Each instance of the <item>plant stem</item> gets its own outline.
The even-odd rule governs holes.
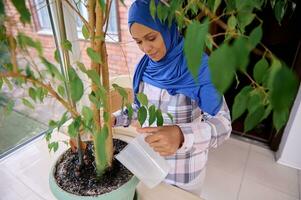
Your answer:
[[[28,77],[22,74],[18,73],[11,72],[7,72],[5,73],[0,73],[0,78],[4,77],[11,78],[21,78],[32,83],[40,86],[48,91],[51,95],[53,97],[59,101],[69,112],[71,114],[72,118],[75,118],[79,116],[79,114],[74,107],[70,106],[70,104],[60,97],[52,87],[50,84],[46,84],[40,81],[30,77]]]

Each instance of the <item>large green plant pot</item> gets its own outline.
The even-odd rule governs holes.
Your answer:
[[[66,191],[65,191],[58,186],[56,181],[54,177],[54,173],[56,168],[56,162],[52,167],[49,177],[49,182],[50,188],[54,196],[59,200],[133,200],[135,193],[135,189],[139,181],[134,175],[128,182],[127,182],[117,189],[107,193],[97,196],[81,196],[70,193]]]

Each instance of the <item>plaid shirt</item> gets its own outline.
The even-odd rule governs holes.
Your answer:
[[[167,125],[174,124],[179,126],[184,136],[184,141],[181,147],[174,155],[165,157],[171,167],[171,169],[165,180],[167,183],[180,186],[188,183],[195,179],[202,171],[206,164],[208,155],[208,151],[211,146],[215,148],[228,138],[231,132],[231,122],[229,110],[224,99],[221,109],[214,117],[201,111],[196,102],[187,97],[182,94],[179,94],[172,96],[168,94],[167,90],[158,88],[147,83],[141,82],[140,85],[140,91],[147,95],[150,104],[154,104],[158,108],[160,108],[163,114],[164,122]],[[127,126],[131,123],[126,114],[119,111],[114,114],[116,117],[116,126]],[[170,113],[173,117],[173,123],[169,118],[166,113]],[[137,112],[134,112],[133,120],[137,119]],[[137,111],[137,106],[133,105],[135,111]],[[144,124],[146,127],[148,124]]]

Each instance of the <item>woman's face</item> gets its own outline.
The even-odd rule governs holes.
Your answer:
[[[136,23],[132,24],[132,25],[130,29],[131,34],[133,38],[136,42],[141,50],[146,54],[154,61],[158,61],[162,59],[165,55],[166,53],[166,49],[164,41],[160,32],[154,30],[146,26]]]

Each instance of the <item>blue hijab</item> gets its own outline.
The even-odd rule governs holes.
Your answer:
[[[135,95],[135,103],[139,105],[136,95],[139,91],[139,83],[142,81],[162,89],[166,89],[170,95],[182,94],[196,101],[201,109],[203,111],[211,115],[215,115],[220,109],[222,102],[222,98],[212,83],[210,77],[210,72],[208,66],[208,55],[204,53],[203,55],[198,77],[198,83],[195,82],[193,77],[188,68],[187,65],[183,50],[184,39],[179,33],[176,24],[174,23],[169,27],[167,23],[162,24],[157,17],[155,20],[150,16],[149,5],[150,0],[136,0],[131,6],[129,12],[128,21],[129,29],[133,23],[138,23],[160,32],[164,40],[167,52],[165,56],[159,61],[154,61],[145,54],[136,67],[133,79],[133,88]]]

